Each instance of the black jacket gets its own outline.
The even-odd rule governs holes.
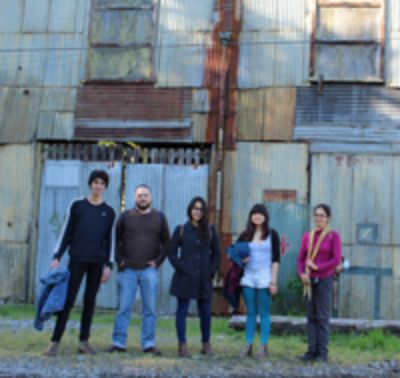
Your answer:
[[[188,221],[183,227],[183,233],[179,225],[174,232],[170,244],[168,254],[168,258],[175,270],[171,284],[170,293],[174,296],[185,299],[197,299],[206,300],[211,299],[212,293],[212,279],[219,266],[220,256],[220,246],[216,231],[212,225],[210,228],[210,238],[206,241],[202,240],[199,230]]]

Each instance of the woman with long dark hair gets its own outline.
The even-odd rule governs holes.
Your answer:
[[[280,257],[280,241],[278,233],[269,227],[269,215],[264,205],[260,204],[255,204],[249,212],[246,229],[239,237],[238,241],[244,241],[249,243],[249,256],[243,259],[244,267],[244,271],[240,283],[242,287],[242,293],[247,311],[246,324],[246,344],[241,353],[242,358],[243,357],[252,355],[252,346],[254,339],[256,328],[256,319],[258,314],[260,318],[260,345],[257,355],[258,359],[266,357],[268,352],[267,348],[270,332],[270,310],[271,296],[276,294],[278,290],[278,276]]]
[[[208,223],[208,209],[206,201],[201,197],[195,197],[190,202],[187,209],[188,221],[183,225],[176,227],[171,240],[168,257],[175,270],[171,284],[170,293],[177,298],[176,327],[178,342],[178,353],[180,357],[190,357],[186,341],[186,321],[189,305],[191,299],[197,300],[202,340],[201,353],[209,356],[213,354],[210,343],[211,317],[212,279],[219,266],[220,254],[219,240],[215,228]]]
[[[331,215],[331,211],[329,206],[325,204],[320,204],[314,207],[313,217],[315,228],[304,235],[302,241],[298,257],[297,266],[298,274],[303,283],[307,309],[308,351],[299,358],[305,362],[314,361],[327,362],[328,354],[330,307],[332,292],[332,279],[336,272],[337,267],[341,264],[341,242],[339,234],[329,228],[329,222]]]

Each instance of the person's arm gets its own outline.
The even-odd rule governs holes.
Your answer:
[[[103,283],[107,282],[110,276],[113,265],[114,256],[115,242],[114,244],[115,238],[115,213],[113,209],[112,214],[112,225],[109,230],[106,236],[107,255],[106,258],[102,276],[101,281]]]
[[[211,246],[210,267],[210,273],[214,274],[219,268],[219,266],[221,255],[219,237],[218,239],[217,233],[214,227],[215,226],[210,226],[211,238]]]
[[[161,238],[160,251],[157,257],[154,259],[155,267],[159,267],[163,262],[167,255],[170,238],[170,236],[168,224],[167,220],[164,214],[162,214],[162,223],[161,225],[162,229],[161,234]]]
[[[118,267],[121,268],[121,264],[123,264],[122,245],[123,232],[124,226],[124,214],[126,213],[123,213],[119,215],[114,232],[115,232],[115,260],[117,264]]]
[[[271,295],[275,295],[278,291],[278,275],[279,271],[280,255],[280,239],[278,233],[274,230],[272,230],[272,269],[271,276],[270,291]]]
[[[319,272],[323,272],[331,269],[336,267],[337,266],[341,263],[341,258],[342,254],[341,249],[341,242],[340,237],[338,233],[334,231],[332,231],[332,238],[331,245],[332,249],[331,258],[323,262],[318,262],[320,263],[316,264],[318,273]],[[329,235],[327,235],[326,238],[329,238]]]
[[[66,250],[71,244],[73,237],[74,221],[75,221],[74,217],[75,207],[75,201],[70,203],[70,204],[67,210],[66,218],[63,225],[59,238],[55,247],[52,261],[50,265],[51,268],[57,268],[59,265],[59,263]]]
[[[176,271],[183,273],[184,269],[182,262],[178,256],[178,252],[181,242],[180,237],[181,239],[180,230],[182,226],[177,226],[175,229],[171,239],[169,243],[168,249],[168,253],[167,253],[169,261]]]
[[[304,234],[302,240],[297,260],[297,271],[298,275],[304,284],[308,282],[309,282],[309,277],[305,272],[307,256],[308,251],[307,250],[307,242],[309,238],[309,234]]]

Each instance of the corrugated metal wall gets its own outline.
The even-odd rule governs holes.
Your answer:
[[[332,205],[332,227],[340,232],[343,244],[343,254],[351,262],[351,269],[341,276],[340,291],[340,317],[396,319],[400,312],[400,301],[396,299],[399,288],[399,235],[398,186],[400,160],[399,156],[369,155],[316,154],[312,155],[311,195],[311,206],[324,201]]]
[[[209,170],[207,165],[202,165],[197,167],[180,165],[148,164],[141,165],[135,164],[128,166],[126,178],[127,179],[126,196],[126,208],[132,208],[134,203],[134,190],[136,186],[142,183],[146,183],[152,188],[153,200],[153,207],[164,212],[168,220],[170,231],[172,233],[177,225],[182,224],[187,221],[186,209],[188,204],[193,197],[199,195],[207,199],[208,197],[208,178]],[[169,290],[173,273],[173,269],[169,262],[165,261],[161,267],[159,276],[160,278],[158,302],[159,309],[159,313],[165,315],[171,315],[175,313],[176,307],[176,299],[169,294]]]
[[[206,0],[191,2],[183,0],[160,0],[159,5],[157,45],[155,50],[156,58],[156,72],[157,86],[164,87],[199,87],[203,84],[204,72],[204,68],[207,46],[210,47],[211,41],[211,33],[213,25],[213,18],[214,0]]]
[[[94,169],[103,169],[107,171],[110,177],[110,183],[104,197],[108,204],[113,207],[117,215],[119,214],[120,200],[121,174],[121,163],[115,163],[111,168],[107,162],[83,162],[76,160],[47,160],[44,165],[41,186],[38,234],[38,241],[36,265],[36,278],[35,282],[36,290],[36,299],[40,288],[40,278],[48,272],[49,267],[54,251],[55,246],[61,231],[67,209],[71,201],[76,198],[81,198],[87,196],[89,192],[87,184],[87,179],[90,173]],[[99,306],[109,308],[115,308],[117,304],[116,281],[115,282],[116,274],[114,270],[110,279],[106,284],[101,286],[97,301]],[[68,262],[68,253],[66,253],[62,260],[62,264],[66,266]],[[77,303],[82,303],[82,294],[83,290],[81,288]]]
[[[309,0],[272,0],[268,1],[260,0],[243,0],[242,4],[243,18],[243,25],[240,42],[239,88],[254,88],[274,86],[293,86],[306,84],[309,72],[310,27],[309,18]]]
[[[229,188],[232,194],[231,203],[226,205],[231,206],[232,222],[232,232],[237,234],[244,230],[246,224],[248,213],[254,203],[264,202],[263,195],[264,190],[270,189],[285,190],[292,190],[296,191],[296,202],[300,204],[307,204],[307,198],[308,184],[307,180],[308,148],[306,144],[263,143],[257,142],[238,142],[235,161],[231,166],[234,172],[225,172],[225,175],[232,175],[233,179],[233,187]]]
[[[387,41],[386,45],[387,49],[386,60],[386,76],[388,85],[395,87],[400,87],[400,16],[400,0],[388,0],[387,23],[388,24],[387,31]]]
[[[0,142],[30,142],[35,134],[40,138],[68,139],[72,137],[73,123],[73,105],[76,93],[75,88],[84,77],[85,58],[86,54],[90,0],[72,0],[67,2],[58,0],[5,0],[0,2],[0,59],[2,63],[0,71],[0,107],[4,107],[2,113]]]
[[[0,300],[26,300],[26,291],[29,277],[27,272],[29,243],[31,236],[31,229],[33,222],[33,204],[31,200],[34,192],[34,147],[30,145],[12,145],[8,146],[0,146],[0,241],[0,275],[1,279],[0,290]]]

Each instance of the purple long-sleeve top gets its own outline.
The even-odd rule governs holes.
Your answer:
[[[340,264],[342,255],[341,248],[341,242],[339,234],[335,231],[331,230],[325,237],[320,244],[319,250],[314,260],[314,262],[319,269],[315,271],[311,269],[310,278],[327,278],[335,274],[336,267]],[[306,263],[308,250],[310,239],[310,233],[305,233],[303,236],[302,241],[297,260],[297,271],[298,275],[305,273]],[[313,243],[313,249],[319,239],[322,230],[316,230]]]

